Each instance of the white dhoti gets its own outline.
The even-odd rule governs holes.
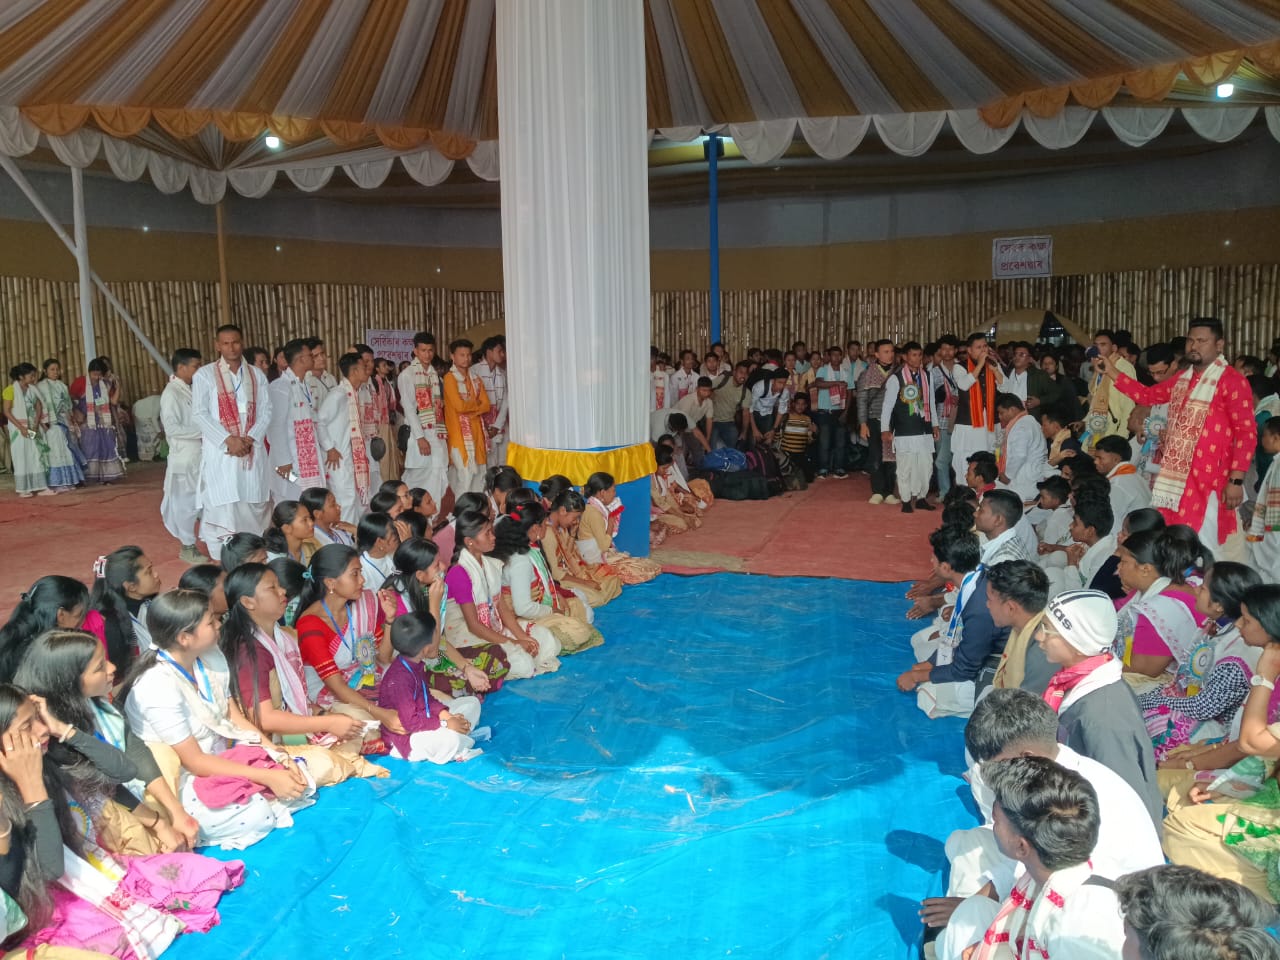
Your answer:
[[[896,474],[900,499],[907,503],[913,498],[923,498],[927,496],[934,470],[933,456],[934,442],[930,434],[915,436],[893,437],[893,448],[897,463]]]
[[[1264,534],[1262,541],[1248,543],[1250,557],[1253,565],[1260,573],[1264,582],[1271,583],[1280,583],[1280,532],[1269,532]]]
[[[495,437],[490,438],[488,450],[488,466],[506,465],[507,461],[508,436],[504,433],[500,433]]]
[[[942,629],[935,620],[914,634],[911,639],[911,645],[916,663],[926,662],[937,650],[940,640]]]
[[[935,946],[937,960],[960,960],[967,948],[982,941],[986,932],[994,922],[999,912],[1000,903],[987,897],[970,896],[959,905],[942,931]]]
[[[166,468],[161,507],[162,520],[167,531],[185,547],[195,545],[197,541],[195,529],[199,512],[198,499],[200,476],[200,443],[171,442]]]
[[[334,496],[340,509],[342,521],[358,526],[361,517],[367,512],[372,493],[375,489],[371,475],[367,496],[362,499],[356,488],[354,467],[350,460],[345,460],[337,465],[329,468],[327,477],[328,481],[327,486]]]
[[[963,483],[967,470],[967,461],[969,456],[978,451],[993,452],[995,447],[995,433],[984,428],[958,424],[954,428],[951,441],[952,463],[958,482]]]
[[[412,761],[425,761],[440,764],[448,763],[474,746],[475,742],[471,736],[459,733],[444,726],[434,730],[416,732],[410,735],[410,751],[408,756],[403,756],[394,748],[391,753],[394,758]],[[462,716],[469,722],[472,730],[478,729],[482,707],[476,696],[455,697],[447,708],[450,713]]]
[[[471,459],[464,463],[463,458],[463,452],[455,448],[450,448],[450,456],[448,474],[449,485],[453,490],[455,497],[467,492],[483,493],[486,464],[480,464]]]
[[[270,502],[250,503],[237,501],[229,504],[213,505],[206,503],[201,509],[200,537],[206,545],[210,557],[215,563],[220,560],[222,540],[240,531],[260,535],[268,525],[270,512]]]
[[[447,440],[440,438],[430,440],[431,453],[425,455],[420,452],[416,438],[410,438],[401,479],[409,488],[423,488],[431,495],[432,499],[438,506],[442,503],[449,484],[448,477],[448,449]]]

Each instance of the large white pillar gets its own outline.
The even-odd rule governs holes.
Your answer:
[[[579,484],[598,469],[614,475],[627,507],[619,547],[642,555],[648,548],[648,476],[654,465],[648,438],[648,352],[650,329],[647,133],[643,0],[496,0],[505,315],[509,364],[511,463],[529,481],[560,472]]]

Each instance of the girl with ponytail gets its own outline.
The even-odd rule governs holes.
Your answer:
[[[624,584],[638,584],[654,579],[661,571],[661,563],[645,558],[635,558],[617,549],[614,541],[619,529],[624,507],[617,495],[613,475],[598,471],[589,477],[582,491],[585,501],[577,536],[577,545],[584,562],[590,566],[599,565],[618,574]]]
[[[570,592],[556,583],[541,545],[547,519],[547,510],[539,503],[513,507],[507,516],[499,520],[495,528],[495,546],[492,557],[503,562],[503,603],[526,629],[529,624],[536,624],[554,634],[563,653],[572,654],[602,644],[604,639],[587,614],[590,608]]]
[[[77,630],[82,628],[88,611],[89,592],[81,581],[69,577],[50,575],[38,579],[28,591],[22,594],[8,621],[0,630],[0,682],[10,682],[33,638],[51,629]]]
[[[508,680],[528,678],[538,673],[558,668],[559,643],[552,633],[532,624],[526,632],[508,604],[502,604],[502,562],[488,555],[495,547],[493,523],[479,511],[462,513],[456,520],[456,540],[452,565],[445,579],[447,589],[444,622],[445,635],[452,645],[465,654],[478,647],[494,654],[500,649],[509,665]]]
[[[384,587],[396,591],[399,597],[398,616],[413,613],[429,614],[434,620],[442,622],[445,590],[445,577],[449,564],[433,542],[424,538],[414,538],[400,545],[393,556],[398,572],[385,580]],[[500,686],[509,669],[505,658],[484,650],[469,649],[465,654],[442,637],[439,657],[425,662],[428,680],[432,689],[447,696],[481,696]]]
[[[108,657],[116,668],[117,674],[122,675],[136,658],[150,648],[151,642],[146,622],[149,603],[161,590],[161,581],[151,561],[139,546],[123,546],[97,559],[94,568],[94,582],[90,598],[90,609],[99,613],[103,621]]]
[[[1119,561],[1117,572],[1127,595],[1118,605],[1119,624],[1116,653],[1130,672],[1159,680],[1167,673],[1176,673],[1182,664],[1188,662],[1205,615],[1197,611],[1195,589],[1187,583],[1188,573],[1197,569],[1204,552],[1193,532],[1183,524],[1162,529],[1133,534],[1115,551]],[[1144,683],[1134,689],[1140,695],[1157,684]]]
[[[274,740],[289,736],[305,740],[303,744],[282,747],[293,757],[303,759],[318,785],[327,786],[354,776],[388,776],[387,772],[363,760],[359,755],[365,729],[362,721],[340,713],[313,713],[307,693],[303,661],[294,633],[279,624],[289,600],[273,569],[267,565],[243,564],[227,577],[228,612],[221,628],[220,648],[231,670],[231,699],[256,728]]]
[[[118,857],[103,845],[93,812],[107,802],[115,785],[136,778],[138,770],[126,754],[61,718],[44,699],[18,687],[0,684],[0,801],[9,828],[0,843],[0,886],[26,917],[6,911],[11,936],[26,922],[26,936],[20,944],[33,954],[39,946],[63,947],[121,957],[157,957],[182,931],[206,932],[218,922],[216,908],[222,893],[241,884],[244,864],[236,861],[223,862],[197,854],[176,852]]]
[[[165,769],[173,758],[179,768],[176,793],[199,825],[199,844],[240,850],[266,837],[275,827],[292,824],[292,810],[308,805],[316,787],[288,755],[265,743],[230,696],[226,662],[217,649],[217,624],[203,593],[179,589],[159,595],[148,610],[148,625],[155,647],[136,662],[118,697],[133,734],[149,745]]]
[[[320,545],[313,539],[314,523],[311,509],[297,501],[287,500],[277,504],[273,510],[270,525],[262,534],[267,553],[267,561],[287,557],[305,565]]]

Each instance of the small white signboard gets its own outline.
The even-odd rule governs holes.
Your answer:
[[[1049,236],[998,238],[993,240],[992,257],[993,279],[1053,276],[1052,254],[1053,250],[1053,239]]]
[[[376,329],[367,329],[365,342],[372,348],[376,357],[386,358],[396,363],[413,359],[413,341],[416,331],[408,330]]]

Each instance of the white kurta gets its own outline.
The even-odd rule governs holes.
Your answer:
[[[324,457],[315,424],[316,412],[316,395],[310,385],[302,381],[290,370],[286,370],[279,378],[270,384],[271,404],[271,418],[267,440],[270,446],[269,463],[272,470],[271,484],[275,501],[297,500],[304,489],[325,486]],[[305,435],[307,422],[311,423],[311,461],[316,466],[312,471],[305,466],[307,458],[299,453],[298,439],[299,425]],[[296,482],[280,477],[275,468],[290,464],[298,478]]]
[[[952,458],[952,465],[958,481],[963,481],[967,471],[967,458],[974,453],[981,451],[993,451],[995,447],[995,424],[988,428],[956,423],[953,427],[951,444]],[[951,370],[953,380],[959,392],[959,404],[967,403],[967,391],[976,385],[977,381],[964,364],[957,363]],[[999,368],[995,366],[998,391],[1002,382],[999,372]],[[985,378],[985,369],[981,372]]]
[[[442,387],[438,374],[432,369],[426,371],[427,380],[433,397],[439,399],[441,414],[432,428],[425,431],[420,420],[415,387],[415,360],[398,377],[397,384],[410,434],[402,479],[409,488],[420,487],[427,490],[436,504],[442,503],[448,486],[447,472],[449,463],[449,452],[446,428],[443,415],[443,398]],[[424,455],[419,448],[418,439],[426,439],[431,451]]]
[[[371,485],[364,500],[359,496],[356,486],[354,465],[352,456],[350,403],[345,390],[340,387],[329,392],[320,410],[317,422],[320,445],[325,452],[336,448],[342,459],[337,465],[327,467],[327,486],[334,495],[341,510],[341,520],[353,524],[358,524],[361,516],[368,510],[368,501],[374,491]]]
[[[201,510],[201,536],[215,561],[220,558],[221,537],[238,532],[260,533],[266,527],[270,495],[270,470],[264,442],[270,423],[270,398],[266,376],[255,367],[242,361],[238,373],[240,387],[235,392],[241,431],[254,441],[253,453],[247,457],[232,457],[226,452],[225,442],[231,434],[221,423],[218,413],[218,363],[209,364],[197,370],[192,385],[192,419],[202,434],[200,506]],[[256,413],[253,426],[246,428],[250,376],[256,384]]]
[[[171,377],[160,398],[160,416],[168,447],[161,513],[163,522],[168,532],[185,546],[194,546],[196,542],[195,526],[199,511],[198,501],[201,472],[202,432],[193,419],[192,387],[176,377]]]
[[[1119,474],[1115,472],[1128,465],[1120,464],[1108,476],[1110,483],[1110,498],[1113,514],[1114,529],[1118,531],[1123,521],[1132,511],[1151,506],[1152,500],[1152,491],[1141,472]]]
[[[1060,766],[1078,773],[1092,785],[1098,797],[1100,829],[1091,859],[1097,875],[1114,880],[1126,874],[1165,863],[1160,840],[1144,801],[1126,781],[1104,764],[1080,754],[1065,745],[1060,745],[1055,760]],[[952,832],[946,843],[948,858],[952,866],[947,896],[970,896],[990,879],[1001,897],[1006,896],[1022,873],[1021,864],[1002,855],[996,846],[991,826],[993,794],[981,778],[980,767],[974,764],[968,774],[974,798],[985,821],[983,826]]]
[[[1017,493],[1024,503],[1034,501],[1038,496],[1037,484],[1045,477],[1047,462],[1047,449],[1042,429],[1039,424],[1032,416],[1025,414],[1016,419],[1006,434],[1004,470],[1009,480],[1007,487]]]

